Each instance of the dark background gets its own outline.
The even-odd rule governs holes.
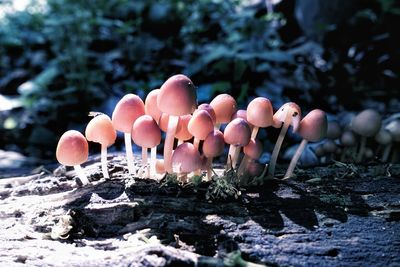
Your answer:
[[[329,112],[331,118],[346,111],[358,111],[364,108],[374,108],[385,116],[399,112],[400,34],[400,6],[396,0],[374,0],[354,1],[333,0],[231,1],[221,0],[170,1],[86,0],[44,0],[31,2],[24,10],[15,10],[15,1],[2,1],[0,24],[0,150],[19,152],[33,158],[53,160],[58,137],[68,128],[83,131],[89,119],[88,111],[99,111],[111,115],[113,108],[120,97],[131,91],[144,98],[149,91],[159,87],[171,74],[182,73],[189,75],[198,88],[198,103],[208,102],[216,95],[223,92],[232,94],[243,109],[254,96],[268,97],[276,108],[288,101],[294,101],[300,105],[304,113],[317,107]]]

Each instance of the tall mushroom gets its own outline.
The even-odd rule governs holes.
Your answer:
[[[298,132],[303,138],[303,139],[295,153],[291,161],[284,177],[284,179],[288,179],[292,176],[294,169],[296,165],[308,142],[317,142],[321,140],[326,137],[327,131],[327,117],[324,111],[316,109],[310,112],[301,120]]]
[[[224,140],[224,136],[222,132],[218,130],[213,130],[212,132],[208,134],[208,135],[204,141],[203,146],[203,154],[206,156],[207,160],[207,179],[210,180],[212,175],[212,164],[213,158],[222,154],[224,149],[225,142]]]
[[[183,180],[187,180],[187,174],[201,168],[201,158],[199,153],[197,149],[190,143],[185,142],[177,147],[174,151],[172,157],[172,161],[174,172],[178,173],[178,176]]]
[[[131,139],[131,132],[133,124],[137,118],[145,114],[145,109],[143,101],[135,94],[127,94],[118,102],[113,112],[112,117],[112,122],[116,130],[124,133],[124,136],[126,152],[128,169],[130,174],[134,174],[135,170],[134,171],[133,155]]]
[[[116,137],[116,130],[115,130],[111,120],[108,116],[104,114],[100,114],[92,119],[88,124],[85,131],[86,140],[95,142],[101,144],[101,162],[102,170],[104,178],[109,178],[109,175],[107,167],[107,148],[115,143]]]
[[[134,142],[138,145],[142,147],[142,165],[147,169],[146,176],[151,176],[155,175],[156,171],[156,159],[157,147],[160,143],[161,139],[161,132],[157,124],[153,118],[149,115],[143,115],[136,120],[133,125],[132,130],[132,138]],[[150,173],[147,163],[148,148],[151,148],[150,171]]]
[[[225,123],[229,123],[231,120],[232,115],[236,112],[237,108],[237,104],[235,99],[231,96],[227,94],[220,94],[215,97],[210,103],[210,105],[213,109],[216,115],[216,122],[215,129],[219,130],[220,126]]]
[[[158,106],[161,111],[169,115],[168,127],[164,147],[164,160],[165,168],[168,173],[172,173],[172,164],[171,159],[175,133],[178,124],[179,116],[190,114],[195,110],[197,103],[196,89],[193,83],[187,76],[180,74],[171,77],[161,86],[157,101]]]
[[[227,125],[224,132],[224,139],[227,144],[230,144],[229,152],[227,160],[226,169],[227,171],[231,167],[235,169],[239,155],[240,147],[246,146],[250,142],[251,132],[249,124],[246,120],[240,118],[236,118]]]
[[[194,139],[193,144],[196,149],[199,149],[199,143],[201,140],[205,140],[209,133],[213,131],[214,127],[214,125],[211,117],[207,111],[205,110],[196,110],[193,114],[193,115],[188,124],[188,130],[194,137]]]
[[[73,166],[77,175],[80,179],[83,185],[89,184],[89,180],[84,173],[80,165],[87,161],[88,157],[88,143],[85,137],[79,132],[75,130],[69,130],[64,133],[60,138],[57,146],[56,153],[56,157],[59,163],[68,166]]]

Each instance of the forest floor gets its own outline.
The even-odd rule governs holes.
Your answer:
[[[0,266],[17,266],[26,264],[30,266],[243,266],[243,260],[263,265],[278,266],[400,266],[400,164],[371,164],[367,166],[339,163],[327,166],[296,170],[297,176],[290,180],[284,181],[277,179],[267,181],[261,186],[240,188],[236,193],[237,198],[217,199],[210,198],[210,192],[216,182],[204,182],[198,185],[190,184],[182,185],[169,180],[133,179],[127,173],[123,155],[109,155],[110,180],[103,180],[97,156],[84,165],[91,184],[82,187],[77,185],[73,170],[58,168],[52,173],[44,169],[32,175],[0,179]],[[278,168],[277,177],[286,170]]]

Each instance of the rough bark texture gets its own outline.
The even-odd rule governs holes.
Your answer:
[[[357,166],[340,164],[297,171],[297,178],[287,181],[271,180],[260,186],[243,189],[239,198],[212,202],[205,199],[208,183],[203,183],[196,188],[192,185],[182,186],[170,183],[136,179],[134,184],[127,173],[122,156],[110,156],[110,174],[112,179],[107,181],[101,180],[100,165],[95,158],[85,166],[92,184],[84,187],[77,187],[73,171],[65,172],[60,168],[55,171],[55,175],[43,173],[0,180],[0,266],[16,266],[26,264],[32,266],[225,266],[233,266],[234,256],[231,252],[240,251],[243,259],[255,263],[276,266],[394,266],[400,263],[400,165]],[[278,168],[278,174],[285,171]]]

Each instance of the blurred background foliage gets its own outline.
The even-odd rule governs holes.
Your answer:
[[[124,93],[133,92],[143,97],[151,90],[157,88],[170,76],[177,73],[189,75],[198,87],[199,103],[209,101],[217,94],[224,92],[234,95],[242,108],[253,98],[261,95],[270,98],[275,108],[287,101],[296,101],[305,111],[318,107],[334,114],[346,110],[358,110],[365,107],[374,107],[386,115],[399,110],[399,82],[400,64],[399,45],[400,5],[394,0],[327,1],[323,0],[269,0],[265,1],[213,0],[137,0],[133,1],[123,0],[23,0],[27,4],[22,8],[16,7],[17,0],[0,2],[0,149],[18,151],[37,158],[52,158],[58,137],[67,129],[83,130],[88,120],[87,113],[92,110],[105,112],[110,115],[115,104]]]

